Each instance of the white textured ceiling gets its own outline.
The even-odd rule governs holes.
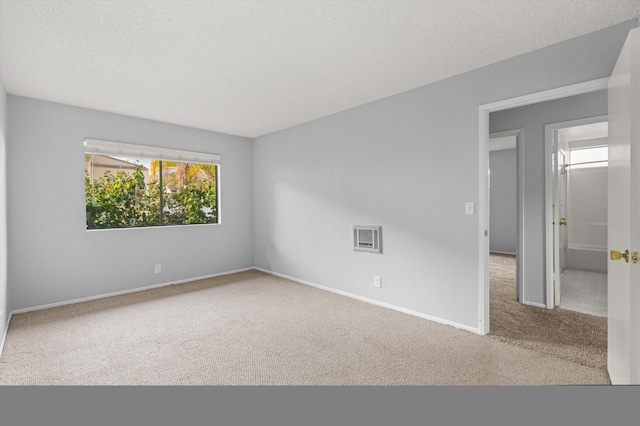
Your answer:
[[[56,1],[0,0],[0,71],[7,93],[249,137],[262,135],[385,97],[634,18],[640,4],[638,0],[564,0],[326,1],[230,1],[166,0]]]

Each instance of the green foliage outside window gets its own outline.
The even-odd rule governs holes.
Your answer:
[[[169,167],[173,167],[173,171],[163,170],[166,165],[157,169],[147,184],[141,167],[136,168],[135,173],[116,172],[106,171],[102,177],[91,179],[87,171],[85,175],[86,215],[88,229],[124,228],[170,225],[218,223],[218,211],[216,179],[217,169],[215,165],[180,163],[169,163]],[[161,195],[160,190],[160,173],[164,181]],[[176,169],[183,175],[176,180]]]

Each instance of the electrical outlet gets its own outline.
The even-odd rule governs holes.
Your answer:
[[[155,273],[161,273],[161,264],[156,264],[155,267]]]
[[[374,287],[379,288],[381,288],[381,277],[377,276],[374,276]]]

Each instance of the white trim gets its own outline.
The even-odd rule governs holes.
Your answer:
[[[471,327],[418,312],[379,301],[332,288],[304,280],[258,267],[254,267],[254,269],[268,274],[276,276],[305,285],[358,300],[375,305],[394,310],[411,315],[442,324],[452,326],[456,328],[471,332],[475,334],[481,334],[479,329]]]
[[[608,251],[608,247],[606,246],[587,244],[568,244],[568,249],[578,250],[599,251]],[[608,224],[604,224],[602,225],[606,225]],[[592,224],[595,225],[597,224]]]
[[[516,255],[516,253],[502,251],[490,250],[490,253],[505,255],[517,256]]]
[[[14,312],[10,312],[4,329],[2,337],[0,341],[0,355],[2,354],[8,331],[9,326],[13,313]]]
[[[489,139],[495,139],[507,137],[511,136],[515,136],[517,140],[517,136],[523,133],[523,129],[512,129],[514,130],[509,130],[497,132],[490,133],[489,135]],[[512,146],[514,150],[517,146],[517,142],[516,140],[516,145]]]
[[[519,299],[525,301],[524,292],[525,283],[524,270],[524,260],[527,255],[527,249],[524,229],[526,228],[525,213],[526,208],[524,196],[524,173],[525,167],[524,150],[523,146],[524,142],[524,129],[518,135],[518,139],[516,153],[517,158],[516,161],[517,176],[516,180],[517,188],[517,216],[516,225],[518,229],[516,233],[517,243],[516,275],[517,294]]]
[[[479,261],[479,329],[483,335],[489,332],[489,307],[488,244],[488,238],[484,236],[484,231],[487,227],[487,222],[489,214],[489,207],[486,202],[488,195],[488,178],[487,174],[488,166],[489,113],[547,101],[606,89],[610,77],[602,78],[543,91],[490,103],[479,105],[479,148],[480,152],[479,159],[479,213],[478,217],[480,233],[479,238],[479,248],[480,252]]]
[[[218,222],[214,223],[197,223],[178,225],[163,225],[141,226],[125,227],[109,228],[105,228],[87,229],[84,231],[92,233],[109,232],[140,230],[161,229],[178,228],[182,228],[189,227],[187,228],[205,227],[218,225],[222,225]]]
[[[489,236],[490,224],[489,209],[490,211],[489,195],[489,109],[484,109],[480,105],[479,112],[479,179],[478,219],[479,233],[478,280],[479,280],[478,297],[478,324],[479,334],[484,335],[488,334],[490,329],[489,317],[489,259],[490,241]]]
[[[572,96],[580,94],[584,94],[601,90],[606,89],[609,81],[609,77],[604,77],[598,79],[556,88],[534,93],[503,100],[481,105],[480,108],[492,112],[524,106]]]
[[[81,298],[27,308],[12,310],[9,315],[0,345],[0,355],[2,354],[10,323],[13,315],[47,309],[67,305],[123,295],[174,285],[242,272],[252,270],[256,270],[306,285],[383,307],[391,309],[439,323],[468,331],[477,334],[481,334],[480,330],[475,328],[453,322],[389,304],[317,284],[278,273],[257,267],[250,267],[219,273],[196,277],[175,281],[137,288]]]
[[[128,294],[174,285],[227,275],[252,270],[252,267],[219,273],[185,279],[158,284],[142,287],[103,294],[59,302],[27,308],[19,309],[11,311],[11,314],[18,314],[46,309],[67,305],[95,300],[105,298]]]

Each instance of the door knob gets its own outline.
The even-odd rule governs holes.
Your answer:
[[[565,218],[561,218],[559,224],[560,225],[567,225],[567,222]]]
[[[610,255],[610,259],[613,260],[619,260],[623,258],[624,258],[627,263],[629,262],[629,250],[625,250],[624,254],[619,251],[615,250],[611,250]]]

